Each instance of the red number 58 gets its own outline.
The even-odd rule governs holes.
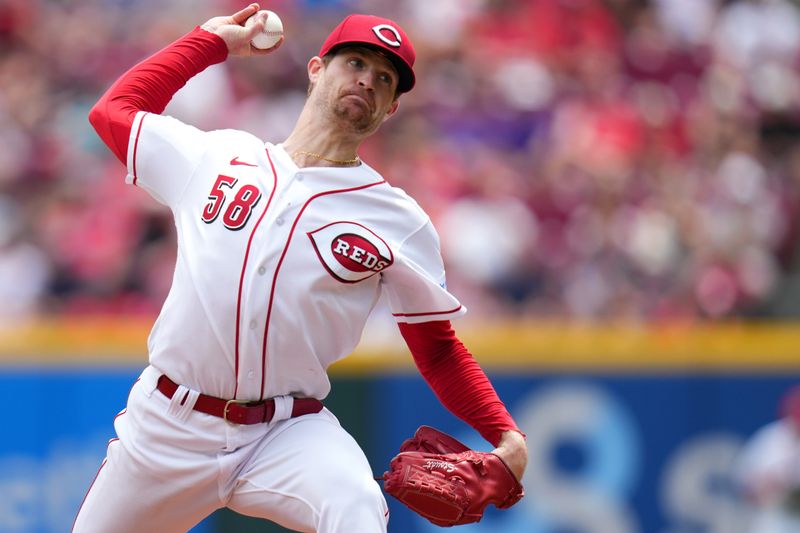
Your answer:
[[[261,198],[261,192],[255,185],[247,184],[240,187],[225,210],[222,219],[224,226],[231,230],[238,230],[244,227],[249,219],[255,206]],[[229,176],[219,175],[208,196],[209,202],[203,210],[202,220],[207,223],[212,223],[217,219],[226,201],[226,195],[222,188],[225,187],[232,191],[238,180]]]

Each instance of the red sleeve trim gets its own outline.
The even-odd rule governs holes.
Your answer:
[[[457,312],[462,309],[463,306],[459,305],[458,307],[451,310],[443,311],[422,312],[418,313],[393,313],[393,316],[398,317],[411,317],[440,315],[449,314]]]
[[[138,126],[134,144],[134,147],[132,159],[133,181],[133,185],[136,186],[137,185],[138,177],[136,166],[137,162],[137,156],[138,144],[142,128],[143,123],[145,116],[142,116]]]
[[[511,430],[524,434],[519,429],[485,374],[472,355],[456,336],[449,321],[430,321],[416,324],[399,323],[398,326],[423,377],[445,407],[478,431],[488,441],[497,447],[503,432]]]

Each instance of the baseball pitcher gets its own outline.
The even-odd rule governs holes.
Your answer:
[[[74,532],[185,532],[220,507],[275,522],[293,530],[324,533],[387,532],[387,503],[361,448],[322,403],[331,388],[326,368],[355,349],[369,314],[383,292],[419,370],[443,404],[496,446],[492,454],[475,452],[431,428],[423,427],[402,446],[383,478],[385,490],[436,524],[451,525],[479,520],[487,504],[509,507],[523,495],[520,481],[527,461],[525,439],[479,366],[455,335],[449,321],[467,311],[447,289],[437,234],[425,212],[401,190],[395,188],[357,155],[361,143],[397,112],[401,95],[415,87],[414,49],[405,31],[391,19],[359,14],[348,16],[324,40],[318,55],[308,61],[309,96],[292,132],[281,144],[266,143],[245,132],[232,130],[203,131],[161,114],[174,94],[193,76],[232,55],[264,57],[280,47],[258,50],[250,42],[264,27],[268,15],[252,4],[233,15],[213,18],[123,74],[92,108],[88,119],[112,152],[127,168],[126,181],[171,208],[178,237],[177,262],[171,289],[148,339],[149,363],[132,387],[126,408],[115,418],[115,437],[75,519]]]

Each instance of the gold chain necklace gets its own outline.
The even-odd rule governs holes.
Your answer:
[[[295,157],[299,155],[305,155],[310,156],[317,159],[326,161],[334,164],[345,165],[355,165],[361,162],[360,157],[357,155],[351,159],[341,160],[329,158],[317,153],[307,151],[303,150],[298,150],[293,153]]]

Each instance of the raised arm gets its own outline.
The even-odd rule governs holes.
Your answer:
[[[124,165],[127,161],[127,153],[131,127],[137,112],[162,113],[173,96],[186,82],[209,66],[224,61],[228,55],[265,55],[277,49],[282,41],[269,50],[259,50],[250,45],[251,38],[263,29],[266,17],[260,15],[255,24],[245,29],[243,25],[248,18],[259,10],[259,5],[254,3],[230,16],[213,18],[134,67],[121,76],[93,107],[89,114],[89,120],[103,141]]]

